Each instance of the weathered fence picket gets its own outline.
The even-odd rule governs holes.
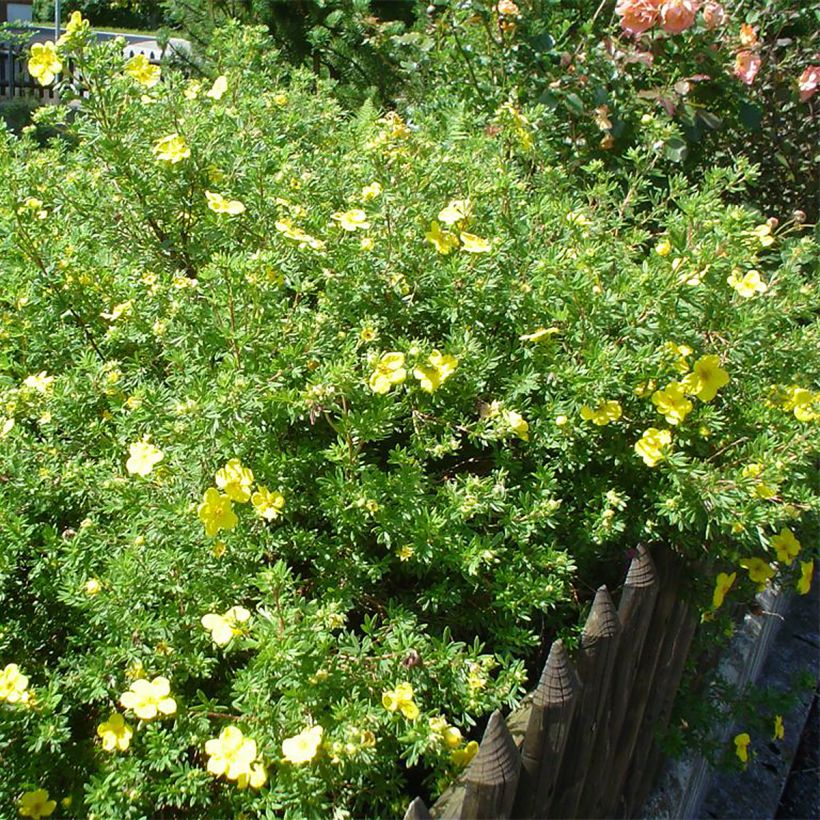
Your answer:
[[[550,805],[554,796],[561,762],[569,735],[579,689],[578,679],[561,639],[553,643],[538,685],[534,693],[527,728],[522,747],[522,766],[514,812],[514,817],[536,817],[541,807]]]
[[[506,722],[498,710],[490,717],[475,759],[429,811],[418,797],[408,807],[404,820],[477,820],[481,818],[631,817],[640,811],[660,760],[657,732],[667,725],[696,626],[692,610],[681,596],[681,564],[670,550],[658,551],[654,557],[640,547],[626,576],[617,611],[606,587],[599,588],[583,631],[574,666],[561,640],[554,642],[536,688]]]
[[[581,683],[581,691],[561,769],[554,811],[558,817],[575,817],[580,802],[592,755],[599,738],[599,729],[604,721],[613,669],[619,642],[621,629],[616,610],[606,586],[598,589],[588,618],[583,631],[576,666]]]

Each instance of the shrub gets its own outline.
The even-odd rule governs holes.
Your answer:
[[[300,70],[285,84],[280,62],[259,30],[228,27],[213,46],[219,74],[199,82],[122,57],[115,44],[91,47],[80,27],[57,50],[75,61],[60,90],[79,110],[70,123],[59,106],[40,110],[36,121],[59,131],[44,149],[29,135],[0,134],[2,277],[0,356],[0,601],[2,804],[62,799],[68,815],[132,817],[180,810],[194,815],[395,816],[421,787],[433,793],[469,759],[471,726],[494,707],[515,702],[542,638],[570,628],[593,583],[619,575],[638,541],[666,543],[702,565],[701,594],[711,600],[714,570],[739,573],[730,597],[745,594],[770,572],[793,584],[811,557],[782,530],[807,539],[818,504],[810,483],[817,421],[817,243],[799,224],[766,222],[757,211],[724,202],[755,177],[748,163],[708,171],[699,190],[674,174],[661,194],[652,175],[669,167],[650,128],[630,155],[628,183],[591,161],[573,175],[555,161],[550,139],[511,104],[490,129],[434,101],[411,122],[367,104],[351,115],[341,110],[326,85]]]

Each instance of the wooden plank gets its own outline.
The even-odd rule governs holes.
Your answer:
[[[669,683],[674,658],[673,653],[676,641],[676,635],[683,626],[688,609],[683,601],[677,600],[662,645],[655,676],[643,715],[625,783],[620,797],[619,816],[627,817],[631,816],[638,791],[646,777],[646,766],[654,741],[655,724],[660,714],[660,704]]]
[[[641,545],[632,561],[624,583],[618,610],[622,631],[613,673],[608,710],[604,717],[590,765],[590,771],[579,808],[579,815],[585,817],[603,817],[607,815],[610,803],[617,799],[616,762],[625,770],[631,750],[619,745],[619,739],[636,678],[645,641],[652,619],[659,586],[658,572],[647,549]]]
[[[665,730],[668,725],[698,622],[695,611],[684,601],[682,623],[677,631],[664,689],[654,701],[660,705],[652,727],[650,751],[643,766],[643,776],[637,779],[637,786],[628,808],[628,817],[638,817],[656,778],[663,758],[663,753],[657,738]]]
[[[533,694],[528,724],[522,748],[522,766],[514,808],[514,817],[519,818],[540,818],[549,816],[548,811],[553,799],[563,756],[571,726],[579,689],[577,676],[561,639],[553,643],[539,682]]]
[[[465,793],[460,816],[462,820],[504,820],[511,817],[521,764],[520,756],[500,711],[496,710],[490,717],[476,756],[465,773]]]
[[[404,815],[403,820],[431,820],[431,816],[424,802],[417,796],[410,804]]]
[[[623,797],[626,782],[632,768],[636,747],[643,723],[647,705],[655,690],[655,684],[661,664],[661,658],[666,637],[673,627],[673,623],[680,585],[680,576],[677,563],[670,550],[663,548],[654,553],[655,566],[659,579],[659,589],[640,660],[617,744],[619,754],[615,757],[610,775],[611,781],[609,803],[605,810],[606,816],[623,816],[625,809]]]
[[[577,705],[556,788],[556,798],[550,812],[551,816],[566,817],[575,817],[582,794],[592,755],[606,703],[621,631],[619,619],[607,587],[602,586],[598,590],[582,634],[580,649],[576,664],[581,686],[581,694]]]

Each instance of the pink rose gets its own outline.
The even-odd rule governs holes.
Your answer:
[[[620,26],[626,33],[633,35],[639,35],[654,25],[658,19],[661,0],[618,0],[615,10],[616,14],[621,17]]]
[[[798,79],[799,95],[800,102],[805,102],[813,96],[820,84],[820,65],[806,67]]]
[[[664,31],[669,34],[679,34],[693,25],[700,4],[698,0],[665,0],[660,10],[661,21]]]
[[[745,85],[752,85],[761,66],[761,58],[756,54],[750,51],[745,50],[739,52],[736,56],[734,68],[734,73]]]
[[[703,9],[703,17],[705,25],[709,30],[713,30],[718,27],[722,26],[725,22],[727,17],[725,9],[720,3],[714,2],[707,2]]]

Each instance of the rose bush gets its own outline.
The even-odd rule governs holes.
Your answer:
[[[511,103],[489,128],[434,98],[410,120],[367,104],[346,114],[313,74],[285,69],[259,30],[227,27],[214,43],[212,76],[196,80],[122,56],[117,44],[93,45],[80,24],[47,57],[61,62],[63,106],[42,109],[20,138],[0,131],[2,282],[0,301],[0,669],[0,803],[7,814],[135,817],[177,811],[196,816],[396,816],[415,792],[433,795],[476,751],[470,728],[492,709],[518,700],[544,638],[572,632],[594,584],[619,578],[638,542],[661,542],[703,566],[698,593],[716,616],[771,576],[802,589],[809,577],[818,502],[811,483],[818,417],[817,243],[802,223],[773,223],[752,208],[730,204],[756,176],[748,162],[711,170],[694,189],[658,150],[650,128],[629,155],[630,174],[614,176],[595,160],[570,173],[556,158],[554,139]],[[665,191],[653,183],[659,172],[671,174]],[[41,147],[36,129],[57,134]]]

